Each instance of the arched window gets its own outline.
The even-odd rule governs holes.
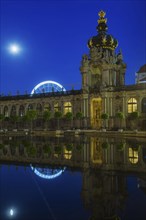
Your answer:
[[[143,98],[142,101],[141,106],[142,104],[141,108],[142,106],[141,110],[142,108],[142,113],[146,113],[146,98]]]
[[[42,116],[42,113],[43,109],[41,104],[39,102],[36,107],[36,109],[38,116]]]
[[[23,105],[21,105],[19,109],[19,116],[21,117],[25,115],[25,109]]]
[[[40,114],[42,111],[42,106],[39,102],[36,107],[36,109]]]
[[[12,116],[16,116],[16,106],[12,106],[10,115]]]
[[[51,107],[50,103],[45,103],[44,106],[44,111],[49,110],[51,111]]]
[[[4,116],[7,117],[8,117],[8,107],[6,105],[4,108]]]
[[[136,112],[137,110],[137,100],[134,98],[130,98],[128,101],[128,113]]]
[[[136,164],[138,161],[138,149],[137,149],[130,147],[129,148],[129,160],[132,164]]]
[[[67,147],[65,147],[64,150],[64,158],[68,160],[70,160],[72,156],[72,149],[67,149]]]
[[[31,104],[28,105],[28,110],[33,110],[33,105]]]
[[[60,110],[58,101],[57,103],[54,104],[54,112],[58,112]]]
[[[68,112],[72,112],[72,106],[71,102],[65,102],[64,105],[64,115]]]

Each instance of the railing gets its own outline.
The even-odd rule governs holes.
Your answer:
[[[31,99],[38,98],[47,97],[62,96],[75,95],[82,94],[82,89],[80,90],[74,90],[64,91],[50,92],[46,93],[32,94],[19,95],[9,96],[11,95],[4,96],[0,95],[0,101],[14,100],[25,99]]]

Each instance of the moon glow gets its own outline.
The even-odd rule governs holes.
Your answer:
[[[14,214],[14,210],[12,209],[10,209],[10,216],[13,216]]]
[[[19,45],[17,44],[11,44],[8,49],[9,49],[9,51],[10,53],[15,55],[20,53],[21,49]]]

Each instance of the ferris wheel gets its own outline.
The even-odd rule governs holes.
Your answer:
[[[40,83],[35,86],[31,92],[31,94],[38,94],[42,93],[57,92],[66,91],[66,89],[60,84],[54,81],[44,81]]]
[[[30,166],[31,168],[34,173],[38,176],[45,179],[53,179],[59,176],[64,172],[66,168],[65,167],[61,169],[57,168],[59,169],[53,168],[55,169],[51,168],[47,168],[37,167],[33,167],[31,164]]]

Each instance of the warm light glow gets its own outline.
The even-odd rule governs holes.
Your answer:
[[[9,51],[10,53],[15,55],[20,53],[21,49],[19,45],[17,44],[11,44],[8,49],[9,49]]]
[[[138,162],[138,158],[139,160],[138,155],[138,149],[135,149],[131,147],[129,149],[129,161],[133,164],[137,164]]]
[[[64,152],[64,158],[68,160],[70,160],[72,157],[72,151],[70,150],[69,152],[65,147]]]
[[[136,112],[137,110],[137,100],[134,98],[130,98],[128,101],[128,113]]]
[[[72,106],[71,102],[65,102],[64,105],[64,115],[69,112],[72,112]]]

